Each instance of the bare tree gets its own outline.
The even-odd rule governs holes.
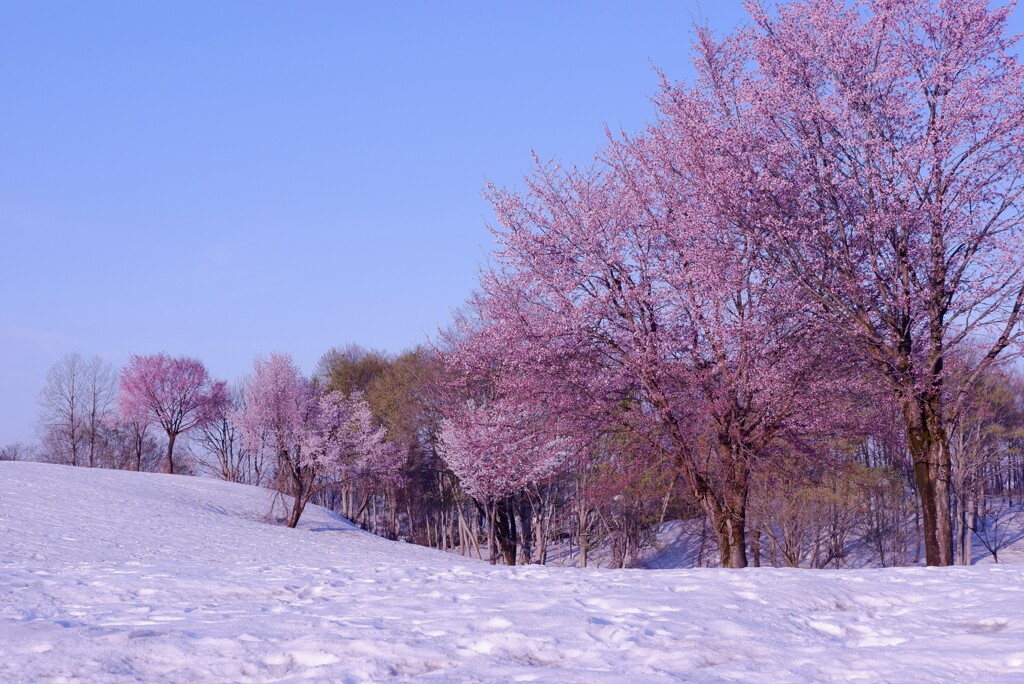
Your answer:
[[[35,455],[34,451],[32,447],[21,442],[13,442],[0,447],[0,461],[29,461],[34,459]]]
[[[87,364],[76,351],[66,355],[49,369],[44,387],[40,393],[38,400],[40,406],[39,425],[40,436],[47,460],[75,465],[81,465],[87,430],[86,411],[87,402],[86,389]]]
[[[89,467],[96,467],[99,453],[103,445],[103,428],[111,413],[116,398],[117,386],[117,378],[113,366],[98,356],[93,356],[83,365],[83,407],[84,435]]]
[[[227,481],[259,486],[266,478],[271,465],[262,451],[246,449],[242,444],[237,426],[232,420],[232,413],[244,411],[244,401],[243,390],[236,386],[231,388],[228,393],[228,401],[221,409],[212,422],[201,427],[199,431],[198,443],[206,453],[206,458],[199,457],[198,463],[214,476]]]
[[[1012,464],[1024,437],[1024,383],[1010,368],[991,370],[977,380],[971,391],[950,419],[950,450],[953,461],[953,499],[957,525],[956,546],[958,561],[965,565],[971,565],[971,533],[977,538],[998,563],[998,551],[1013,539],[1007,527],[1021,512],[1013,503]]]
[[[1013,505],[1007,498],[996,495],[982,495],[980,507],[976,510],[973,520],[973,533],[991,555],[994,562],[999,563],[999,552],[1010,544],[1021,538],[1019,520],[1024,513],[1024,509],[1019,505]]]

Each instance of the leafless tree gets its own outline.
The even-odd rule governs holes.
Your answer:
[[[113,365],[97,356],[93,356],[83,365],[84,435],[87,450],[88,464],[91,468],[96,466],[103,446],[103,429],[111,414],[116,397],[117,387],[117,379]]]
[[[231,419],[231,414],[244,408],[243,392],[237,387],[232,387],[228,396],[228,403],[220,411],[215,420],[200,429],[197,440],[198,444],[206,454],[196,458],[201,467],[222,480],[260,486],[267,479],[270,466],[261,452],[254,452],[243,447],[237,428]]]
[[[40,409],[38,426],[46,460],[80,466],[86,442],[87,420],[86,363],[78,352],[73,352],[66,355],[49,369],[45,384],[38,398]]]
[[[66,355],[49,369],[45,384],[39,396],[40,413],[38,426],[45,460],[93,467],[99,464],[103,442],[104,423],[110,415],[116,393],[116,376],[110,363],[95,355],[85,360],[77,351]]]
[[[34,460],[35,456],[34,450],[32,447],[21,442],[13,442],[0,447],[0,461],[27,461]]]

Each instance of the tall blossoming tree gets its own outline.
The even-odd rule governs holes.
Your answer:
[[[720,205],[704,200],[709,169],[677,170],[689,158],[678,150],[663,150],[660,138],[653,134],[611,143],[599,168],[584,170],[539,166],[522,194],[491,189],[498,219],[496,267],[484,275],[481,295],[475,303],[478,325],[466,327],[456,355],[471,377],[494,382],[497,395],[522,405],[545,406],[543,417],[571,429],[578,444],[592,443],[601,432],[628,430],[673,462],[715,530],[723,566],[746,566],[746,504],[751,466],[774,456],[783,441],[804,437],[814,428],[821,397],[838,375],[826,360],[832,340],[815,326],[793,286],[769,274],[755,238],[741,229],[757,208],[725,212]]]
[[[799,0],[772,8],[758,1],[747,4],[753,24],[720,40],[701,30],[697,43],[699,79],[691,86],[666,86],[660,105],[664,141],[704,151],[702,165],[718,167],[720,203],[763,208],[744,228],[759,237],[779,276],[795,284],[823,321],[845,337],[899,405],[920,499],[927,563],[941,566],[954,562],[950,499],[951,466],[947,418],[995,360],[1019,351],[1024,284],[1024,224],[1021,220],[1021,195],[1024,190],[1024,69],[1014,54],[1016,43],[1006,27],[1011,7],[990,7],[986,0]],[[970,368],[953,378],[947,370],[949,358],[967,348],[981,348]]]
[[[167,433],[167,472],[174,473],[174,449],[177,436],[213,421],[227,401],[226,382],[213,380],[200,360],[184,357],[171,357],[164,353],[145,356],[132,355],[120,375],[119,410],[123,417],[143,426],[147,417]]]

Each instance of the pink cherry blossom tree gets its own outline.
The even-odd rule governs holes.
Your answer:
[[[119,410],[123,417],[143,426],[147,416],[167,433],[167,472],[174,473],[174,446],[178,436],[212,421],[227,401],[226,383],[212,379],[200,360],[184,357],[171,357],[165,353],[144,356],[132,355],[120,374]]]
[[[385,441],[383,430],[374,426],[369,408],[358,394],[349,397],[341,392],[319,393],[287,354],[273,354],[268,358],[255,360],[253,374],[244,391],[244,408],[234,415],[245,447],[254,453],[265,454],[276,461],[277,470],[274,482],[279,491],[292,497],[293,505],[287,521],[289,527],[296,527],[307,503],[318,493],[337,486],[366,469],[383,468],[382,463],[388,463],[392,447]]]
[[[935,566],[954,562],[950,505],[951,460],[946,419],[995,360],[1019,351],[1024,285],[1024,224],[1021,220],[1021,196],[1024,191],[1024,69],[1015,55],[1016,39],[1006,29],[1012,5],[992,8],[986,0],[892,2],[885,0],[799,0],[785,4],[748,3],[753,24],[720,40],[701,30],[697,40],[699,78],[689,87],[667,85],[660,101],[662,137],[668,145],[690,147],[706,168],[716,168],[719,205],[762,208],[744,230],[760,239],[779,276],[795,284],[823,322],[841,334],[900,406],[921,506],[927,562]],[[948,361],[960,348],[982,346],[973,367],[954,380],[947,371]]]
[[[486,512],[489,559],[493,565],[497,560],[499,545],[508,564],[516,564],[515,534],[510,526],[514,519],[511,499],[523,493],[528,487],[551,479],[560,469],[568,457],[570,446],[568,438],[549,435],[547,423],[534,407],[516,406],[508,401],[492,401],[480,406],[470,401],[449,412],[450,416],[442,421],[438,447],[439,453],[460,482],[463,488]],[[524,544],[529,542],[529,532],[523,529]],[[526,525],[529,517],[521,515],[522,524]]]
[[[714,528],[723,566],[746,566],[746,505],[751,465],[774,457],[784,441],[802,439],[831,418],[819,399],[841,380],[840,366],[832,362],[838,343],[813,322],[795,287],[774,277],[767,269],[755,237],[743,230],[744,223],[757,220],[758,206],[727,207],[706,199],[709,183],[720,181],[711,168],[692,166],[688,150],[665,146],[656,130],[647,136],[611,142],[601,165],[591,170],[539,166],[522,194],[491,189],[498,219],[496,267],[484,275],[481,295],[475,303],[478,324],[464,328],[457,352],[471,377],[494,380],[497,395],[520,404],[545,407],[544,417],[571,426],[579,444],[593,443],[603,432],[627,430],[645,439],[648,449],[673,461]]]
[[[512,408],[505,402],[495,402],[486,406],[477,406],[470,401],[443,421],[439,438],[439,450],[445,461],[459,479],[465,491],[479,501],[490,503],[507,497],[520,491],[529,485],[551,477],[556,471],[564,456],[565,447],[558,438],[538,438],[537,425],[531,425],[524,411]]]

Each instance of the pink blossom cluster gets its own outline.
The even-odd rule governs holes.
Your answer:
[[[243,392],[243,407],[234,414],[233,419],[239,427],[244,445],[254,452],[265,452],[280,463],[278,467],[294,478],[302,478],[304,487],[322,488],[365,474],[390,482],[398,480],[401,465],[392,445],[385,440],[383,429],[375,426],[368,405],[358,396],[349,397],[341,392],[321,392],[305,377],[289,355],[273,354],[267,358],[255,360],[252,375]]]

